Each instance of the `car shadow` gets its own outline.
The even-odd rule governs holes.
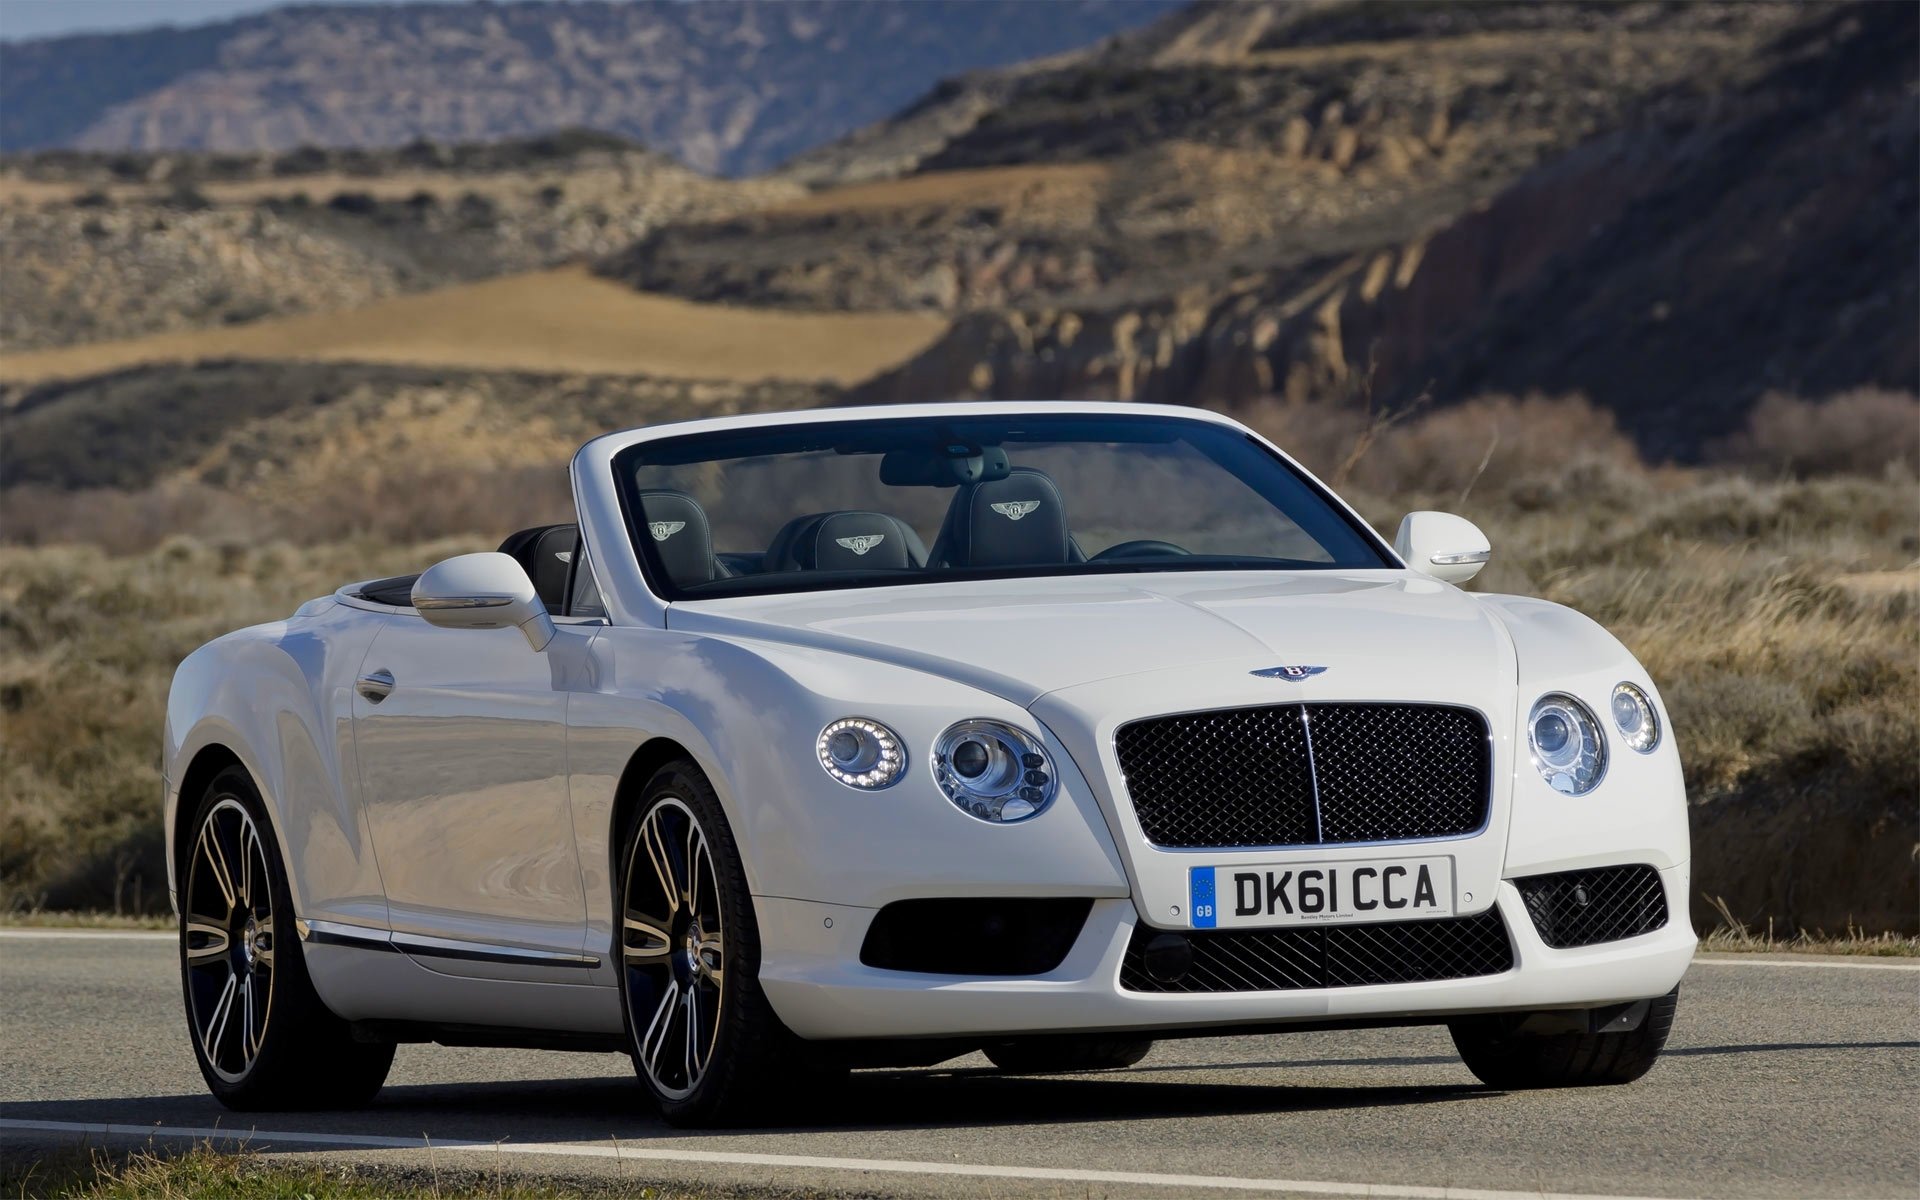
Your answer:
[[[1348,1087],[1174,1080],[1146,1069],[1073,1075],[1011,1076],[984,1069],[857,1072],[845,1082],[776,1098],[752,1133],[1024,1127],[1128,1120],[1289,1113],[1456,1103],[1495,1095],[1474,1085]],[[0,1104],[0,1118],[82,1123],[254,1130],[467,1140],[562,1141],[699,1138],[707,1134],[670,1128],[654,1114],[638,1082],[630,1076],[388,1086],[366,1110],[232,1114],[204,1095]],[[1222,1063],[1192,1070],[1250,1069],[1267,1065]]]
[[[1271,1082],[1170,1079],[1185,1074],[1365,1067],[1419,1067],[1457,1063],[1451,1056],[1382,1056],[1143,1065],[1122,1071],[1013,1077],[985,1067],[863,1071],[827,1090],[807,1088],[774,1104],[765,1122],[741,1133],[790,1134],[834,1130],[986,1129],[1151,1119],[1338,1111],[1442,1105],[1496,1099],[1504,1093],[1471,1082],[1440,1084],[1291,1085],[1283,1075]],[[684,1139],[712,1135],[669,1127],[654,1114],[637,1080],[622,1075],[483,1082],[390,1085],[366,1110],[234,1114],[203,1093],[87,1100],[46,1100],[0,1104],[0,1118],[76,1123],[225,1129],[243,1137],[251,1129],[457,1140],[566,1141]],[[1668,1057],[1920,1049],[1916,1040],[1829,1043],[1800,1042],[1675,1047]],[[48,1132],[40,1136],[50,1144],[79,1137]]]

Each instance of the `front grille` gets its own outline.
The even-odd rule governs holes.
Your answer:
[[[1136,992],[1191,993],[1301,990],[1450,980],[1497,974],[1513,968],[1510,938],[1496,909],[1473,916],[1416,922],[1316,926],[1244,931],[1201,931],[1174,935],[1142,925],[1136,926],[1121,968],[1122,987]],[[1145,966],[1146,946],[1157,937],[1187,937],[1192,951],[1191,965],[1178,980],[1155,979]]]
[[[1663,928],[1668,922],[1667,902],[1658,872],[1652,867],[1644,864],[1546,874],[1513,880],[1544,943],[1551,948],[1580,947],[1637,936]]]
[[[1147,719],[1126,724],[1116,734],[1116,752],[1135,811],[1150,844],[1173,848],[1295,846],[1441,838],[1471,833],[1486,824],[1490,796],[1491,746],[1484,716],[1465,707],[1408,704],[1320,703],[1219,710]]]

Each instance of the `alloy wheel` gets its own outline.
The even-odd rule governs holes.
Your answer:
[[[623,890],[622,965],[637,1064],[663,1096],[680,1100],[693,1092],[711,1064],[725,1000],[726,939],[717,879],[707,838],[691,808],[679,796],[661,796],[643,819],[629,853]]]
[[[266,852],[255,819],[237,799],[228,796],[217,802],[205,817],[195,841],[185,886],[183,935],[193,1033],[209,1066],[224,1081],[239,1082],[250,1072],[265,1039],[273,999],[275,920]]]

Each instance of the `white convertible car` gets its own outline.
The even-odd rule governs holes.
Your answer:
[[[208,1087],[232,1108],[343,1106],[373,1097],[400,1042],[625,1050],[665,1116],[686,1124],[738,1121],[804,1071],[933,1063],[978,1050],[1010,1072],[1126,1067],[1161,1037],[1445,1023],[1471,1071],[1496,1088],[1625,1083],[1647,1071],[1664,1044],[1695,942],[1687,919],[1688,837],[1680,763],[1657,690],[1633,655],[1588,618],[1542,600],[1461,592],[1490,549],[1470,522],[1432,511],[1408,515],[1392,545],[1281,451],[1229,418],[1177,407],[1058,403],[937,405],[756,415],[647,428],[594,439],[571,462],[578,523],[517,532],[495,553],[460,555],[414,576],[363,581],[199,648],[177,670],[166,713],[165,806],[187,1019]]]

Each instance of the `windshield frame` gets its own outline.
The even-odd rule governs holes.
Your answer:
[[[623,535],[647,590],[655,600],[668,604],[698,603],[752,597],[832,591],[866,592],[882,588],[1004,580],[1138,574],[1187,574],[1229,572],[1295,573],[1299,572],[1397,570],[1405,567],[1387,541],[1334,492],[1278,449],[1237,422],[1207,412],[1142,405],[1087,404],[1071,406],[902,406],[889,410],[813,410],[802,420],[698,422],[684,432],[661,432],[622,445],[608,456]],[[1365,564],[1296,560],[1224,561],[1228,556],[1195,556],[1205,563],[1129,560],[1001,567],[924,569],[916,571],[787,573],[765,586],[754,586],[751,575],[726,581],[735,585],[715,592],[671,582],[649,540],[639,536],[641,516],[635,459],[657,456],[670,447],[684,463],[687,450],[735,441],[747,434],[791,428],[827,437],[827,429],[841,425],[929,424],[945,415],[959,421],[1069,418],[1099,424],[1118,417],[1190,424],[1240,438],[1339,521],[1376,560]],[[850,582],[849,575],[873,581]]]

